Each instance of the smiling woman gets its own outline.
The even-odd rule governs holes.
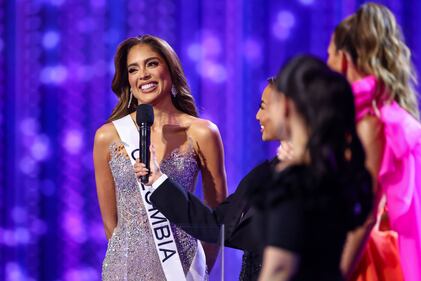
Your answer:
[[[137,135],[136,121],[136,107],[140,104],[149,104],[153,106],[155,122],[151,128],[151,142],[154,146],[158,160],[168,176],[190,191],[194,190],[198,173],[201,170],[205,201],[210,207],[214,207],[226,197],[226,182],[222,144],[218,128],[210,121],[198,118],[196,107],[177,55],[167,42],[154,36],[146,35],[125,40],[120,45],[115,56],[115,73],[112,84],[112,89],[119,99],[107,123],[98,129],[95,136],[94,149],[95,175],[99,202],[106,235],[109,240],[107,252],[103,264],[103,280],[113,280],[117,277],[127,280],[179,280],[176,274],[164,266],[164,261],[175,258],[176,272],[189,276],[189,280],[206,280],[206,266],[211,270],[218,248],[199,242],[179,228],[172,225],[162,235],[166,237],[172,236],[173,248],[158,252],[157,235],[156,229],[152,230],[148,217],[149,206],[142,196],[140,184],[135,175],[128,152],[128,144],[134,140],[129,135]],[[206,261],[203,253],[203,247],[206,254]]]
[[[170,98],[174,107],[178,110],[192,116],[198,117],[197,109],[177,54],[167,42],[157,37],[147,35],[137,37],[129,38],[120,44],[115,56],[115,72],[112,84],[112,90],[119,98],[118,103],[114,109],[108,121],[115,120],[135,111],[137,104],[130,99],[134,94],[137,100],[140,98],[140,91],[139,86],[143,83],[150,83],[154,82],[158,85],[157,77],[151,77],[152,74],[156,74],[155,67],[163,71],[160,73],[166,76],[165,84],[170,87],[165,89],[163,84],[160,86],[165,93],[170,94],[166,98]],[[142,73],[146,74],[146,77],[139,77]],[[135,78],[139,78],[137,83]]]
[[[127,57],[128,69],[128,75],[131,93],[135,96],[139,103],[155,104],[159,104],[163,97],[170,91],[172,82],[168,69],[164,60],[147,45],[136,45],[130,49]]]
[[[271,116],[276,116],[281,115],[285,109],[285,102],[284,97],[277,94],[273,86],[273,81],[270,80],[263,92],[259,109],[256,115],[256,119],[259,121],[261,129],[262,137],[262,141],[279,140],[286,140],[286,133],[283,128],[278,122],[282,122],[282,118],[271,118]]]

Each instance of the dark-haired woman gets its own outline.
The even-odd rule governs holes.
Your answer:
[[[262,189],[257,189],[251,195],[256,207],[260,210],[258,228],[266,245],[264,252],[263,266],[259,280],[316,280],[324,281],[343,280],[340,265],[341,256],[347,233],[364,223],[371,209],[372,200],[371,177],[365,167],[365,155],[355,128],[355,114],[351,87],[343,76],[331,70],[321,60],[308,56],[300,56],[292,59],[282,68],[274,81],[276,90],[269,108],[272,119],[277,121],[274,125],[282,139],[289,139],[293,148],[292,158],[279,164],[278,173],[271,185]]]
[[[375,205],[371,218],[364,227],[351,234],[344,252],[343,269],[348,276],[354,271],[353,280],[397,281],[402,280],[421,280],[421,180],[419,172],[421,168],[421,127],[416,93],[413,86],[416,82],[414,69],[411,62],[411,53],[404,41],[399,27],[393,14],[383,5],[372,3],[365,3],[357,12],[341,22],[335,29],[328,51],[329,57],[328,64],[337,71],[345,75],[353,87],[357,114],[357,128],[367,155],[367,166],[373,176],[375,196]],[[382,218],[375,225],[378,208]],[[386,208],[382,207],[382,201],[386,201]]]
[[[198,173],[202,171],[202,183],[205,200],[209,206],[215,206],[226,197],[226,181],[223,154],[223,148],[218,128],[207,120],[198,118],[196,107],[177,55],[167,42],[154,36],[145,35],[124,40],[119,46],[115,56],[115,73],[111,87],[118,98],[118,102],[106,124],[96,131],[94,146],[94,157],[95,175],[99,202],[107,239],[109,239],[107,252],[103,264],[102,280],[178,280],[176,273],[189,280],[202,280],[206,278],[206,267],[201,244],[179,228],[170,226],[173,243],[163,245],[157,238],[168,237],[169,229],[162,226],[156,230],[151,222],[150,208],[144,198],[132,167],[133,158],[129,150],[130,144],[133,140],[132,134],[138,135],[136,124],[136,108],[138,104],[152,104],[154,112],[154,122],[151,128],[151,142],[155,147],[158,160],[168,176],[190,191],[194,190]],[[217,250],[214,246],[207,245],[207,264],[211,266]],[[176,266],[168,270],[167,261],[175,260]],[[173,249],[177,249],[177,256],[172,254]]]

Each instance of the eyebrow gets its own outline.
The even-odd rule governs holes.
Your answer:
[[[150,57],[145,60],[144,63],[146,64],[150,61],[156,59],[160,61],[161,63],[161,59],[158,57],[157,57],[153,56],[155,57]],[[130,63],[132,64],[127,65],[128,68],[132,66],[138,66],[138,63],[136,62],[134,63]]]

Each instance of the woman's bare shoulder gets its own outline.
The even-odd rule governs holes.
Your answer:
[[[111,122],[103,125],[99,128],[97,130],[95,134],[95,141],[94,139],[95,144],[106,145],[108,145],[115,141],[119,140],[118,134],[113,124]]]
[[[195,117],[190,117],[189,127],[188,130],[191,136],[199,138],[205,138],[215,136],[219,136],[219,130],[216,124],[215,124],[209,120]]]
[[[357,129],[365,133],[371,133],[379,131],[383,126],[383,124],[380,118],[374,115],[368,115],[364,117],[357,123]]]

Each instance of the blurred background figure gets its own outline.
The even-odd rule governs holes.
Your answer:
[[[373,196],[371,185],[371,177],[365,166],[365,154],[361,143],[357,135],[355,124],[355,112],[351,87],[343,76],[329,69],[327,65],[319,59],[309,56],[298,56],[290,60],[279,72],[274,81],[273,101],[268,105],[269,118],[273,120],[275,130],[282,140],[290,140],[293,151],[292,157],[279,163],[277,167],[278,172],[270,185],[255,189],[251,197],[259,211],[259,218],[256,228],[266,246],[264,250],[262,271],[259,280],[343,280],[340,264],[343,249],[348,231],[355,229],[364,223],[371,209]]]
[[[344,74],[352,84],[357,113],[356,119],[358,132],[367,153],[367,166],[373,177],[373,184],[375,195],[375,207],[372,215],[365,226],[350,235],[344,252],[343,269],[347,276],[353,275],[352,280],[421,280],[421,179],[417,171],[421,171],[421,128],[416,89],[416,74],[411,59],[411,52],[404,40],[394,15],[385,6],[373,3],[368,3],[363,5],[353,14],[344,20],[335,28],[328,51],[329,55],[328,62],[333,69]]]

